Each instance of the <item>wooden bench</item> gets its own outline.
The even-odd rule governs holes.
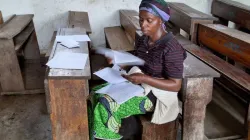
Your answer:
[[[51,111],[50,116],[52,128],[52,132],[53,140],[85,140],[89,139],[88,117],[87,110],[87,98],[89,94],[89,90],[88,81],[91,77],[89,60],[88,58],[85,68],[82,70],[58,69],[48,69],[48,86],[49,102]],[[67,52],[88,53],[87,42],[80,42],[80,48],[68,49],[63,47],[57,43],[53,46],[49,59],[51,59],[59,52]],[[81,28],[62,28],[57,31],[57,35],[81,35],[86,34],[85,29]]]
[[[230,0],[213,0],[211,12],[212,14],[220,19],[220,23],[226,26],[228,25],[228,21],[231,21],[235,23],[239,26],[247,29],[250,30],[250,6],[247,6],[238,2]]]
[[[169,1],[170,10],[171,8],[170,17],[170,22],[174,24],[176,27],[176,28],[184,30],[186,33],[190,35],[190,38],[192,42],[196,44],[197,40],[197,34],[198,24],[201,23],[213,23],[213,22],[218,20],[218,19],[214,17],[194,9],[187,5],[182,3],[170,2]]]
[[[223,55],[228,57],[236,62],[237,62],[248,68],[250,67],[250,40],[249,42],[250,35],[234,29],[232,29],[222,25],[207,24],[207,25],[203,24],[199,26],[199,43],[203,46]],[[249,99],[250,91],[250,75],[246,73],[242,70],[224,61],[210,52],[204,49],[195,47],[190,45],[185,47],[188,51],[215,69],[222,74],[222,78],[217,80],[224,88],[230,91],[242,99],[246,100],[249,105],[250,97]],[[248,131],[248,139],[250,139],[250,121],[249,119],[250,113],[248,110],[248,115],[245,122],[246,127],[246,131]]]
[[[137,30],[141,30],[140,26],[138,20],[139,22],[139,13],[137,11],[131,10],[121,10],[119,11],[120,15],[120,22],[122,27],[124,28],[125,32],[129,34],[129,36],[128,38],[132,37],[130,38],[134,40],[135,40],[135,33]]]
[[[0,75],[1,90],[2,88],[1,94],[4,95],[9,94],[7,95],[14,94],[27,94],[44,93],[44,87],[43,83],[44,75],[45,68],[41,65],[40,57],[40,53],[33,21],[33,15],[14,15],[0,26],[0,50],[1,48],[0,55],[0,69],[1,77]]]
[[[134,45],[130,43],[125,33],[121,27],[117,26],[115,27],[108,27],[104,28],[105,35],[106,41],[107,46],[113,50],[117,50],[130,51],[134,50]]]
[[[69,11],[68,23],[68,27],[70,28],[81,27],[79,28],[83,28],[87,31],[86,32],[88,35],[92,33],[92,31],[89,20],[88,12],[73,11]]]

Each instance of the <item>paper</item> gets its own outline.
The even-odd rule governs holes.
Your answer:
[[[56,36],[56,41],[58,42],[62,42],[62,41],[70,39],[75,41],[80,42],[91,41],[88,35],[68,35],[66,36]]]
[[[144,65],[145,61],[127,52],[114,51],[114,63],[120,65]]]
[[[112,59],[113,60],[112,63],[114,64],[130,66],[133,65],[144,65],[145,61],[127,52],[119,51],[115,51],[110,49],[104,48],[95,48],[96,53],[104,55],[106,57],[108,57]]]
[[[122,82],[124,83],[121,83],[113,85],[112,84],[105,87],[97,91],[95,92],[97,93],[110,95],[109,96],[113,99],[119,104],[121,104],[136,96],[143,96],[144,90],[143,88],[137,85],[135,85],[131,83],[127,82]]]
[[[108,68],[105,68],[94,73],[96,75],[109,83],[114,84],[115,84],[127,81],[126,79],[122,77],[120,71],[115,70],[111,68],[107,67]]]
[[[61,42],[61,46],[62,45],[68,48],[75,48],[80,46],[79,43],[74,40],[70,39],[66,39],[68,40],[64,40]]]
[[[46,65],[50,67],[50,68],[65,69],[84,69],[88,58],[88,54],[79,53],[63,52],[58,52]]]

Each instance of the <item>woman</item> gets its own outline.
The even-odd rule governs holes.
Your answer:
[[[135,47],[136,48],[135,55],[136,55],[146,61],[144,67],[140,67],[143,73],[135,73],[131,75],[124,77],[134,84],[146,84],[158,89],[169,91],[178,92],[181,88],[183,69],[183,62],[186,56],[184,49],[182,47],[174,37],[172,33],[168,33],[166,30],[165,23],[170,19],[169,12],[169,8],[167,4],[164,0],[142,0],[142,1],[139,7],[139,13],[140,23],[141,29],[144,35],[137,40]],[[94,134],[95,138],[104,139],[119,139],[123,137],[119,134],[119,130],[123,119],[133,115],[144,114],[153,110],[156,101],[156,97],[150,92],[147,96],[141,97],[134,97],[126,102],[122,104],[118,104],[111,98],[107,95],[94,94],[95,99],[94,114]],[[94,92],[95,91],[106,85],[104,85],[94,88]]]

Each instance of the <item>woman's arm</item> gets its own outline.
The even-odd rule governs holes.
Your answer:
[[[134,73],[136,74],[127,75],[123,75],[126,79],[135,84],[143,84],[141,83],[147,84],[156,88],[169,91],[177,92],[179,91],[181,87],[182,79],[169,78],[167,79],[160,79],[154,78],[144,74],[138,73]]]

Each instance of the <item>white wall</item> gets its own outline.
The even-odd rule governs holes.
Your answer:
[[[35,14],[34,21],[40,47],[41,50],[45,50],[47,48],[52,35],[53,31],[61,27],[66,27],[67,23],[68,13],[69,10],[76,11],[87,11],[89,14],[90,22],[93,32],[90,37],[94,46],[105,44],[104,33],[104,27],[120,25],[118,9],[132,9],[137,10],[141,0],[0,0],[0,9],[2,12],[5,21],[12,14]],[[174,1],[183,2],[192,7],[203,12],[210,13],[211,9],[211,4],[212,0],[166,0],[169,1]],[[235,0],[241,2],[247,5],[250,5],[250,0]]]

